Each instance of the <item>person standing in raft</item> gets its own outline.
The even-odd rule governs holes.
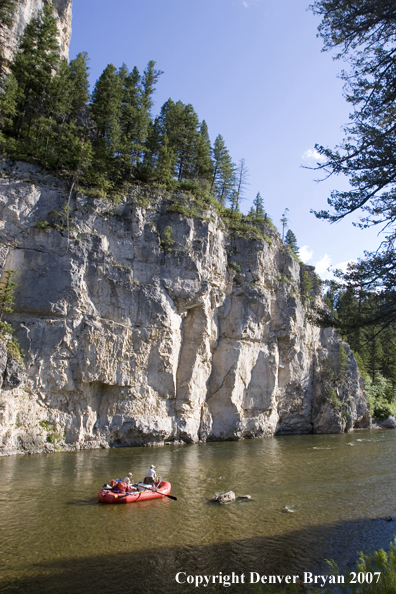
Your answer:
[[[144,480],[144,484],[151,485],[155,485],[155,480],[157,477],[155,470],[155,466],[153,465],[151,465],[149,469],[146,471],[146,475]]]

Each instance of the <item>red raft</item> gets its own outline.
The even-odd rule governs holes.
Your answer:
[[[129,493],[114,493],[114,492],[102,489],[98,493],[98,499],[105,503],[117,504],[126,503],[132,503],[145,500],[160,498],[170,494],[171,488],[171,484],[166,481],[161,481],[157,488],[147,488],[143,485],[139,485],[139,490],[133,491]]]

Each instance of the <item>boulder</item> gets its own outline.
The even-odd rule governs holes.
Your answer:
[[[235,494],[233,491],[229,491],[225,493],[216,493],[212,500],[223,504],[224,503],[229,503],[235,500],[236,498]]]
[[[391,416],[390,416],[380,423],[381,428],[392,429],[396,428],[396,421],[395,417]]]

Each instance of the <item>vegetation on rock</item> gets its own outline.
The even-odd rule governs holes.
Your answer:
[[[40,13],[27,26],[21,40],[19,50],[0,78],[0,147],[2,152],[11,158],[39,163],[68,180],[72,190],[79,189],[90,195],[115,199],[136,184],[148,184],[173,193],[176,189],[185,193],[185,204],[178,203],[172,208],[195,217],[196,200],[201,201],[199,209],[207,211],[215,203],[224,222],[232,231],[260,238],[267,238],[259,225],[270,223],[259,198],[254,210],[246,217],[239,212],[248,180],[248,171],[244,158],[235,165],[220,133],[212,145],[205,120],[200,120],[192,105],[170,99],[163,105],[158,116],[152,115],[153,95],[162,73],[151,60],[142,74],[135,66],[130,72],[125,63],[118,69],[112,64],[107,65],[90,95],[88,79],[88,55],[82,52],[69,63],[59,55],[56,24],[52,4],[48,1]],[[13,3],[8,0],[0,4],[0,16],[4,27],[10,26]]]
[[[17,340],[12,338],[13,332],[13,327],[2,319],[4,314],[11,313],[13,310],[12,306],[14,302],[14,294],[17,284],[11,280],[17,272],[14,270],[7,270],[3,272],[3,277],[0,283],[0,339],[5,342],[7,350],[20,364],[24,361]]]

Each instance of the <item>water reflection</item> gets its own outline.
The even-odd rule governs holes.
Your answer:
[[[394,534],[394,523],[371,519],[396,513],[396,463],[394,455],[396,432],[375,431],[331,436],[298,436],[241,442],[213,443],[180,447],[118,449],[0,459],[2,482],[0,517],[3,533],[0,555],[0,592],[58,593],[95,592],[104,587],[116,587],[118,592],[131,592],[131,582],[138,585],[140,592],[192,592],[174,583],[175,569],[210,574],[226,571],[290,572],[307,570],[330,557],[353,561],[358,550],[386,546]],[[128,505],[109,506],[97,503],[95,494],[101,485],[113,477],[124,477],[129,470],[133,472],[135,480],[141,479],[152,462],[163,477],[170,480],[177,503],[167,498]],[[209,505],[208,501],[217,492],[231,489],[238,495],[251,495],[253,500],[240,500],[228,505]]]

